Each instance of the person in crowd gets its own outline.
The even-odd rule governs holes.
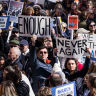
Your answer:
[[[93,21],[92,21],[88,24],[88,28],[90,32],[89,34],[96,34],[96,23]]]
[[[39,89],[38,94],[37,96],[52,96],[51,89],[52,88],[45,86],[43,86]]]
[[[29,61],[30,53],[29,44],[27,40],[23,39],[20,41],[20,45],[21,55],[21,61],[23,65],[23,69],[25,72],[31,83],[32,83],[32,82],[31,78],[32,80],[31,76],[32,72],[30,65],[30,59]]]
[[[86,83],[88,88],[89,88],[90,91],[88,95],[86,96],[96,96],[96,73],[90,73],[89,75],[88,73],[88,78]]]
[[[34,11],[33,7],[29,6],[25,9],[25,14],[23,15],[32,16],[34,15]]]
[[[0,57],[0,83],[1,83],[3,79],[2,76],[3,78],[3,73],[5,62],[5,58],[2,54]]]
[[[7,81],[3,81],[0,86],[0,96],[19,96],[17,93],[14,83],[10,80],[5,80]]]
[[[19,69],[20,68],[16,65],[14,66],[8,66],[4,69],[7,70],[9,73],[9,71],[12,72],[16,71],[17,69],[21,74],[21,78],[22,76],[21,81],[24,81],[29,87],[29,96],[32,96],[30,95],[35,96],[32,88],[29,80],[23,71]]]
[[[54,51],[52,39],[51,37],[44,37],[43,40],[43,46],[47,47],[48,51],[48,59],[51,60],[52,60],[54,56],[54,52],[53,49]]]
[[[61,29],[62,27],[61,32],[61,36],[65,38],[70,39],[71,35],[70,37],[70,33],[67,27],[67,24],[64,22],[61,23]]]
[[[45,86],[52,87],[50,88],[62,85],[68,83],[68,81],[65,77],[65,75],[61,72],[56,72],[52,73],[48,79],[47,79],[45,84],[47,85]]]
[[[48,60],[48,51],[46,47],[42,46],[37,48],[37,49],[36,51],[35,43],[37,39],[38,38],[32,38],[32,44],[30,52],[31,56],[30,57],[31,67],[33,72],[32,76],[33,82],[33,88],[35,95],[38,91],[38,87],[39,88],[42,86],[44,86],[44,83],[46,79],[50,76],[52,70],[52,66],[53,66],[56,61],[57,63],[57,60],[55,56],[54,59],[52,61]]]
[[[19,65],[17,66],[21,69],[23,69],[23,63],[22,65],[20,59],[21,61],[21,52],[19,48],[17,47],[14,47],[10,48],[8,55],[8,58],[5,62],[5,67],[9,65],[15,66],[13,65]]]
[[[79,96],[80,90],[81,86],[82,88],[83,83],[83,79],[87,72],[89,67],[90,61],[90,60],[87,56],[86,59],[83,69],[82,67],[82,70],[77,70],[77,64],[76,59],[72,58],[67,58],[65,62],[65,69],[63,69],[63,71],[65,75],[66,79],[68,79],[68,81],[74,81],[75,79],[76,83],[77,93]]]
[[[10,40],[17,40],[21,41],[22,39],[23,38],[19,36],[19,32],[18,28],[14,28],[11,26],[9,26],[9,31],[12,31],[12,33],[10,37]],[[9,42],[10,42],[10,41],[9,40]]]
[[[87,9],[88,13],[92,13],[93,11],[94,5],[92,0],[89,0],[87,3]]]
[[[23,80],[24,78],[24,76],[22,80],[22,74],[20,70],[19,71],[18,66],[8,66],[4,68],[3,77],[4,80],[11,80],[14,84],[16,89],[19,96],[31,96],[29,94],[30,90],[29,85]],[[34,95],[33,94],[33,96],[34,96]]]
[[[40,16],[40,10],[42,9],[39,5],[35,5],[33,6],[34,12],[34,16]]]

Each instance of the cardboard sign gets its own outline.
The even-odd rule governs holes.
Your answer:
[[[0,29],[8,29],[9,23],[9,17],[7,16],[3,16],[1,17],[0,18]]]
[[[50,20],[51,18],[50,17],[38,16],[19,16],[18,20],[19,26],[20,37],[21,36],[25,36],[30,37],[34,34],[41,37],[46,36],[47,36],[51,35],[50,28]]]
[[[23,5],[25,3],[16,1],[11,1],[9,6],[8,13],[9,16],[17,16],[21,14],[22,13]]]
[[[78,16],[74,16],[76,15],[72,16],[68,16],[68,29],[78,29]]]
[[[58,49],[58,53],[56,54],[60,57],[71,58],[76,58],[81,56],[85,54],[86,52],[87,44],[87,40],[86,39],[78,40],[72,40],[61,38],[56,38],[56,44]]]
[[[52,96],[76,96],[76,88],[74,80],[73,82],[66,84],[60,86],[54,87],[51,89],[52,93]]]

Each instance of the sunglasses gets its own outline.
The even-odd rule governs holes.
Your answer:
[[[49,52],[45,51],[43,53],[43,51],[38,52],[41,54],[47,54]]]
[[[92,25],[89,26],[92,27],[96,25],[94,24]]]
[[[19,45],[10,45],[11,49],[13,47],[17,47]]]

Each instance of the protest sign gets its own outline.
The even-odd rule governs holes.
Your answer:
[[[35,0],[35,4],[39,4],[44,5],[45,0]]]
[[[36,0],[29,0],[27,1],[34,2],[34,4]]]
[[[96,58],[96,34],[92,35],[89,35],[88,37],[87,48],[90,48],[92,56],[92,57]]]
[[[72,15],[74,16],[68,16],[68,29],[78,29],[78,16]]]
[[[8,14],[10,16],[17,16],[21,14],[22,13],[23,5],[25,3],[16,1],[11,1],[9,5]]]
[[[51,18],[50,17],[38,16],[19,16],[18,20],[19,26],[20,37],[21,36],[25,36],[30,37],[34,34],[38,36],[47,36],[51,35],[50,30],[50,20]]]
[[[10,21],[16,23],[18,23],[18,17],[14,16],[10,16]]]
[[[60,86],[54,87],[51,89],[52,93],[52,96],[76,96],[76,88],[74,80],[73,82],[66,84]]]
[[[86,52],[87,44],[87,40],[86,39],[76,40],[70,40],[62,38],[56,38],[56,43],[58,50],[57,54],[59,57],[72,58],[76,58],[81,56],[85,54]]]
[[[54,3],[56,3],[57,0],[47,0]]]
[[[1,16],[0,19],[0,29],[8,29],[9,23],[9,17],[7,16]]]

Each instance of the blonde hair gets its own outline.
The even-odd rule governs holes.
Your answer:
[[[1,96],[18,96],[14,85],[12,81],[8,80],[3,82],[2,83],[1,87],[2,85],[1,89],[2,87],[2,92]]]
[[[52,96],[51,90],[52,89],[46,86],[42,86],[39,90],[38,92],[38,96]]]
[[[29,6],[25,9],[25,14],[30,11],[32,11],[32,14],[34,14],[34,10],[33,7]]]

